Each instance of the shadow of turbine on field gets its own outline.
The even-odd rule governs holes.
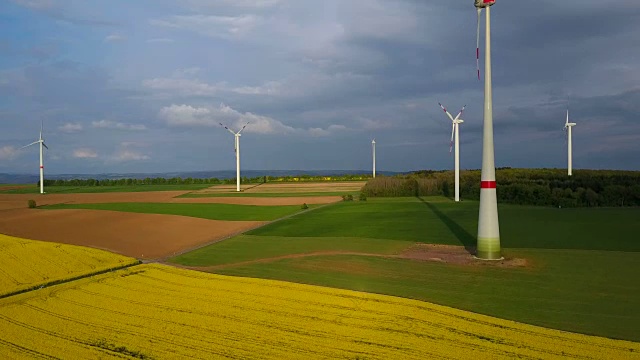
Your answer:
[[[442,212],[436,207],[432,204],[420,197],[417,197],[420,201],[428,207],[450,230],[454,235],[462,244],[467,252],[468,252],[472,255],[476,255],[476,240],[474,236],[469,233],[461,226],[456,222]]]

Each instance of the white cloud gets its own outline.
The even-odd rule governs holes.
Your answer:
[[[0,160],[8,160],[13,159],[16,155],[18,151],[15,147],[11,146],[2,146],[4,147],[0,147]]]
[[[184,0],[180,2],[192,7],[207,8],[218,8],[222,6],[225,6],[241,8],[251,8],[255,9],[272,7],[281,3],[282,3],[282,0]]]
[[[188,105],[173,105],[160,109],[159,117],[165,121],[169,126],[192,127],[211,127],[220,126],[220,123],[227,125],[233,130],[237,130],[246,124],[249,124],[244,131],[245,133],[279,134],[293,133],[308,134],[314,136],[324,136],[328,135],[333,131],[347,129],[342,125],[331,125],[327,129],[317,128],[303,129],[290,126],[270,117],[259,115],[249,112],[242,113],[224,104],[220,104],[218,108],[195,107]]]
[[[137,151],[128,149],[125,149],[120,151],[114,156],[114,160],[119,161],[138,161],[149,160],[150,158],[149,156],[141,153]]]
[[[381,119],[377,120],[365,118],[358,118],[357,120],[361,125],[363,129],[370,130],[375,130],[389,128],[391,127],[392,123],[391,121]]]
[[[107,36],[104,39],[105,42],[115,42],[122,41],[126,40],[126,37],[122,35],[115,34],[111,34]]]
[[[151,39],[149,39],[148,38],[147,43],[173,43],[174,41],[173,39],[167,38],[155,38]]]
[[[74,158],[82,158],[80,159],[89,158],[96,158],[99,156],[98,155],[94,150],[86,148],[82,148],[74,150],[73,155]]]
[[[242,37],[250,33],[261,22],[261,18],[255,15],[224,16],[204,15],[177,15],[162,19],[154,19],[149,21],[152,25],[190,31],[206,36],[229,39]]]
[[[65,124],[57,128],[61,131],[65,133],[75,133],[79,132],[83,130],[83,128],[82,124],[78,123],[65,123]]]
[[[170,92],[174,94],[185,96],[212,96],[221,89],[221,86],[210,85],[195,79],[175,78],[155,78],[142,81],[142,85],[147,88],[154,90]]]
[[[212,127],[224,123],[236,130],[240,129],[244,124],[251,123],[244,132],[265,133],[286,133],[296,131],[293,127],[285,125],[279,121],[266,116],[257,115],[249,112],[242,113],[224,104],[220,104],[218,108],[198,108],[187,105],[173,105],[162,108],[159,114],[160,118],[164,119],[168,125],[173,126],[199,127],[204,126]]]
[[[136,131],[147,130],[146,126],[141,124],[129,124],[107,120],[102,120],[98,121],[93,121],[91,125],[95,128],[110,129],[125,130]]]
[[[262,85],[253,87],[249,86],[245,86],[233,88],[232,91],[239,94],[246,95],[276,95],[282,92],[281,88],[283,83],[276,81],[269,81]]]

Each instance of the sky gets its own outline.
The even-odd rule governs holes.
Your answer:
[[[241,168],[255,170],[371,169],[371,139],[376,138],[377,170],[398,171],[453,168],[453,156],[449,152],[451,122],[437,105],[441,101],[454,115],[466,104],[460,129],[461,169],[481,168],[484,86],[477,78],[475,56],[477,16],[473,1],[373,0],[0,0],[0,173],[38,173],[38,147],[19,148],[36,140],[44,122],[45,168],[49,174],[77,173],[156,172],[231,170],[235,168],[234,139],[219,123],[236,130],[249,123],[241,137]],[[640,170],[640,0],[499,1],[491,8],[495,154],[496,166],[561,168],[567,165],[567,143],[563,128],[568,106],[573,123],[574,168]]]

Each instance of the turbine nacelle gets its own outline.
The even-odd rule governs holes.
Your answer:
[[[495,4],[495,0],[474,0],[474,6],[479,9],[485,8],[491,6]]]

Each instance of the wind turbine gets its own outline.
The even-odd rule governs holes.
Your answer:
[[[376,145],[375,139],[372,139],[372,143],[371,141],[372,146],[373,164],[373,178],[377,177],[376,176],[376,149],[375,145]]]
[[[236,167],[237,187],[237,192],[240,192],[240,140],[241,133],[246,127],[249,123],[246,124],[237,132],[232,131],[230,128],[220,123],[220,125],[224,127],[227,130],[234,135],[235,139],[235,144],[234,144],[236,159]]]
[[[568,176],[572,176],[572,132],[571,128],[578,124],[571,122],[569,122],[569,111],[567,108],[565,127],[564,125],[564,130],[567,131],[568,151]]]
[[[479,64],[479,29],[480,17],[482,9],[486,9],[485,56],[484,110],[483,133],[483,144],[480,201],[477,243],[477,258],[485,260],[497,260],[502,258],[501,253],[498,215],[496,189],[495,166],[493,131],[491,54],[490,7],[495,4],[495,0],[473,0],[478,13],[477,58]]]
[[[44,194],[44,176],[43,153],[43,147],[49,149],[45,143],[42,135],[43,129],[43,121],[41,124],[41,128],[39,136],[39,140],[36,141],[28,145],[22,147],[21,149],[23,149],[32,145],[39,144],[40,166],[40,194]]]
[[[455,137],[455,155],[454,153],[455,161],[455,201],[459,203],[459,125],[465,121],[459,118],[465,110],[466,105],[462,108],[455,118],[451,115],[441,103],[438,103],[442,109],[452,121],[452,131],[450,145],[450,153],[451,153]]]

